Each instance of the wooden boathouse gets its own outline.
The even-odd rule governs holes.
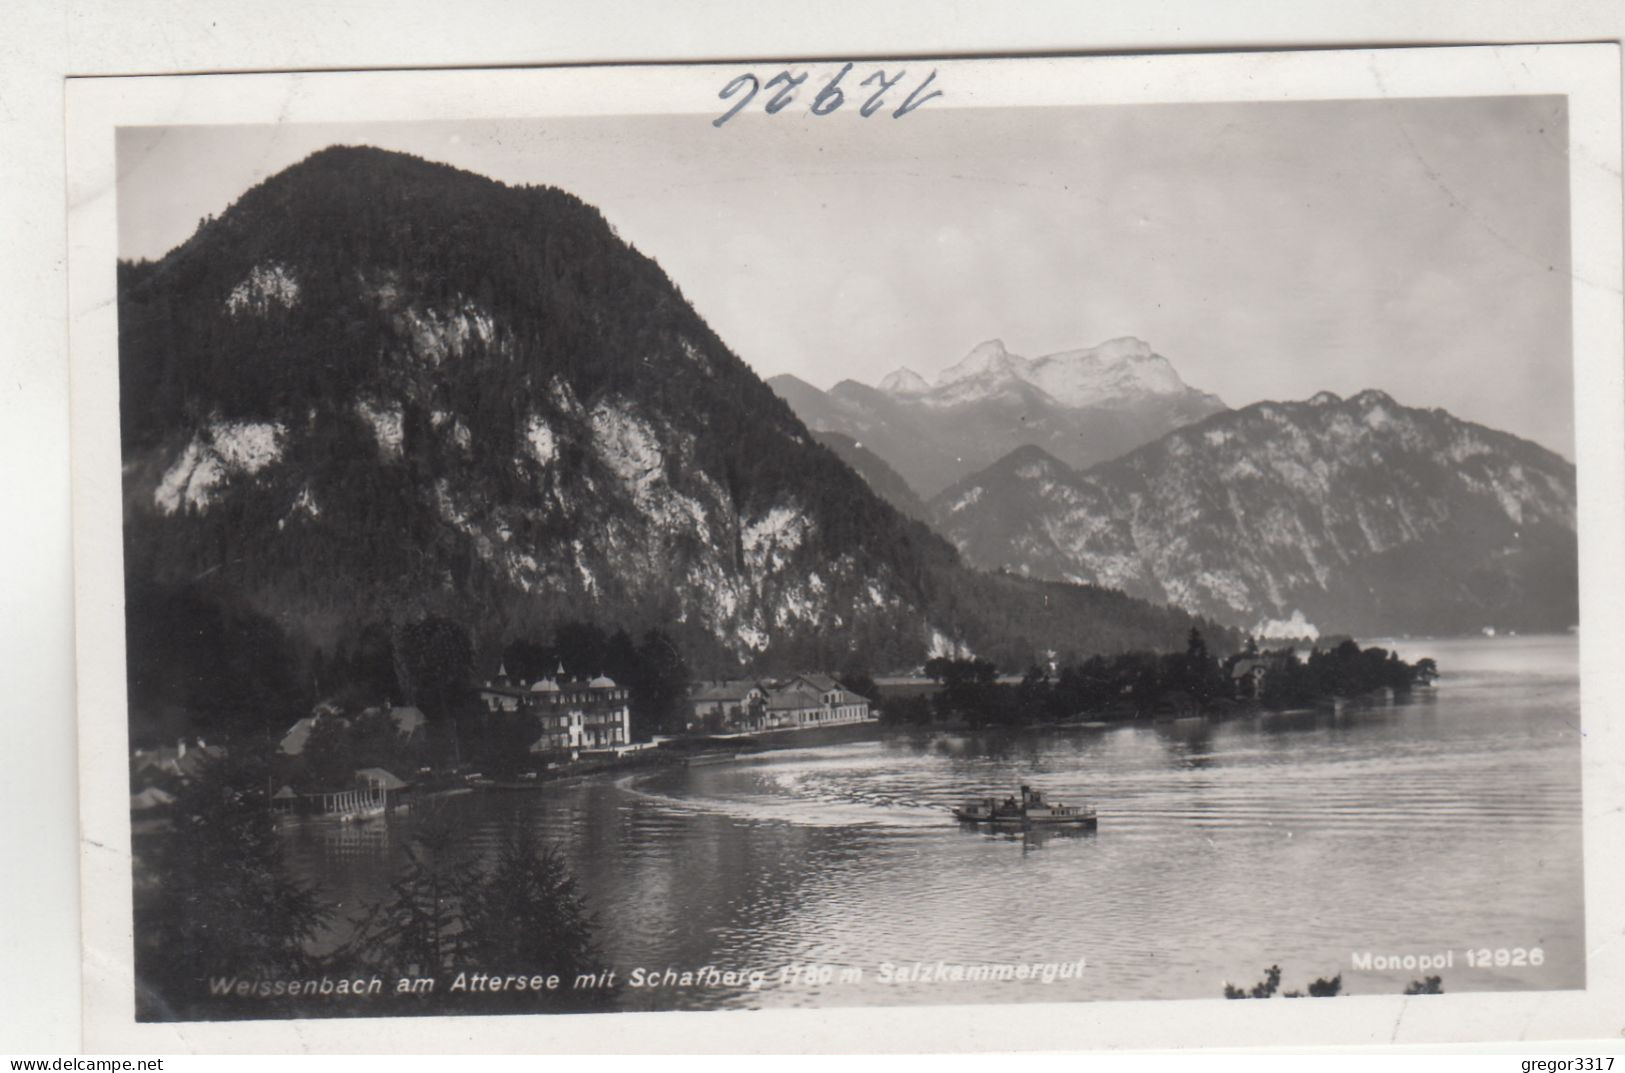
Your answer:
[[[343,822],[354,822],[382,815],[404,804],[412,786],[383,768],[368,768],[355,771],[355,784],[349,788],[296,791],[291,786],[284,786],[272,796],[272,809],[280,816],[334,819]]]

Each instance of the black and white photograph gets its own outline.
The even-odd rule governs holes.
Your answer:
[[[1586,782],[1602,738],[1584,668],[1621,640],[1594,606],[1588,523],[1617,504],[1616,473],[1587,385],[1617,384],[1617,269],[1576,236],[1618,217],[1618,153],[1561,79],[1597,73],[1603,108],[1618,110],[1618,53],[1605,46],[1412,54],[792,62],[539,72],[438,73],[291,76],[281,108],[263,76],[231,76],[87,91],[77,100],[88,208],[75,246],[77,409],[78,493],[106,524],[77,523],[108,584],[93,595],[106,689],[81,693],[85,779],[126,840],[99,899],[125,924],[99,995],[135,1024],[595,1015],[960,1006],[993,1018],[1026,1007],[1204,1000],[1209,1022],[1278,999],[1332,1012],[1383,995],[1418,1011],[1478,994],[1586,995],[1589,947]]]

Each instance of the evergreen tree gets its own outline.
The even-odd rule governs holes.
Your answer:
[[[690,670],[676,643],[662,630],[650,629],[644,635],[637,649],[637,672],[634,678],[634,737],[643,738],[661,729],[678,733],[686,725],[688,696],[691,682]]]
[[[539,842],[530,827],[516,823],[505,832],[494,863],[484,871],[469,891],[464,907],[470,962],[494,973],[531,974],[542,968],[565,981],[562,991],[545,994],[546,1004],[554,1008],[588,1009],[603,1005],[610,995],[601,989],[574,990],[571,985],[579,974],[599,974],[606,968],[595,939],[597,923],[584,902],[559,850]],[[522,1005],[536,1005],[536,995],[509,995]]]
[[[470,713],[470,689],[473,679],[473,647],[468,631],[458,623],[445,618],[432,616],[401,626],[396,632],[393,649],[397,676],[408,703],[418,707],[443,735],[454,765],[461,763],[462,753],[459,721]]]
[[[243,748],[206,763],[198,774],[180,786],[172,807],[173,829],[135,842],[134,930],[138,1020],[182,1020],[215,1015],[232,1001],[210,997],[209,978],[292,978],[313,968],[305,947],[329,919],[313,889],[291,878],[284,861],[282,841],[273,826],[268,795],[270,768],[255,752]]]
[[[1207,704],[1220,694],[1223,685],[1218,664],[1209,653],[1204,639],[1199,629],[1192,627],[1189,634],[1184,659],[1182,687],[1202,704]]]
[[[368,907],[344,945],[330,957],[329,964],[342,969],[361,969],[399,978],[433,976],[468,963],[471,941],[466,920],[466,904],[479,881],[479,874],[447,812],[432,811],[420,817],[415,832],[404,848],[406,862],[400,874],[391,882],[390,896]]]

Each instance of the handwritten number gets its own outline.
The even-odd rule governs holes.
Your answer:
[[[775,114],[790,103],[794,89],[806,81],[808,75],[804,73],[794,76],[785,71],[780,73],[767,83],[765,88],[770,89],[783,81],[786,87],[777,94],[766,104],[765,109],[768,114]]]
[[[885,93],[899,82],[907,71],[901,71],[891,79],[887,81],[884,70],[878,70],[862,82],[862,87],[878,81],[881,87],[860,107],[860,115],[867,119],[883,106],[882,99]]]
[[[739,76],[730,81],[719,93],[719,99],[726,100],[738,93],[744,87],[749,86],[749,93],[724,114],[713,120],[713,126],[719,128],[750,103],[760,89],[759,80],[752,74],[747,73]]]
[[[765,114],[776,114],[792,103],[796,89],[808,81],[808,73],[794,74],[784,69],[764,85],[753,73],[741,74],[727,83],[717,95],[720,100],[734,102],[730,108],[712,121],[713,128],[719,128],[748,106],[762,90],[775,91],[765,105]],[[853,70],[854,63],[848,62],[818,91],[809,108],[812,115],[826,116],[841,108],[847,101],[840,82]],[[889,79],[884,70],[876,70],[860,83],[864,88],[878,83],[878,87],[859,108],[862,118],[870,117],[885,107],[884,97],[902,81],[907,72],[902,69]],[[918,109],[931,100],[945,95],[943,90],[930,88],[936,79],[937,71],[933,69],[892,114],[893,118],[900,118]]]
[[[823,116],[835,111],[844,104],[844,93],[838,86],[839,82],[852,69],[853,64],[848,61],[819,93],[814,100],[810,110],[814,115]]]
[[[893,118],[899,118],[920,107],[933,98],[942,96],[943,92],[939,90],[933,91],[923,97],[920,96],[935,78],[937,73],[934,68],[930,74],[909,96],[904,102],[893,114]]]

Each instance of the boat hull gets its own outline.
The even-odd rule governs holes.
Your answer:
[[[1059,826],[1089,828],[1096,828],[1099,819],[1093,814],[1083,814],[1067,816],[989,816],[956,809],[954,813],[955,818],[963,823],[1005,827],[1046,827]]]
[[[1019,798],[1012,796],[1001,802],[994,796],[968,799],[962,806],[951,809],[953,814],[960,822],[1013,828],[1056,827],[1093,828],[1097,823],[1095,809],[1085,806],[1071,806],[1045,800],[1041,792],[1023,783]]]

